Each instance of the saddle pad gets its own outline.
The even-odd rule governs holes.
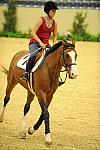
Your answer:
[[[26,55],[20,59],[17,63],[17,67],[21,68],[22,69],[26,70],[26,64],[31,54],[28,54]],[[32,70],[32,72],[36,71],[36,70],[40,65],[43,61],[46,53],[46,50],[44,50],[41,56],[37,62],[36,63]]]

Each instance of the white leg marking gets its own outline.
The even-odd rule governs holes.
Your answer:
[[[4,118],[5,106],[4,106],[1,112],[0,117],[0,122],[3,122]]]
[[[50,133],[46,133],[48,134],[45,134],[45,144],[51,144],[52,143]]]
[[[27,115],[25,115],[23,119],[22,128],[21,134],[21,138],[25,139],[26,138],[26,134],[27,122]]]

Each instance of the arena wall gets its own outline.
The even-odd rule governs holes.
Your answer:
[[[92,34],[96,35],[96,34],[100,33],[100,11],[98,10],[92,10],[70,9],[60,9],[57,13],[55,17],[56,21],[57,19],[58,25],[58,32],[61,34],[63,34],[67,32],[68,30],[72,28],[72,24],[74,20],[75,15],[77,11],[87,12],[87,15],[86,22],[88,25],[87,31]],[[31,29],[32,29],[33,26],[40,16],[44,15],[43,8],[38,8],[22,7],[17,7],[17,29],[18,31],[27,32]],[[5,22],[4,13],[3,15],[4,10],[8,9],[7,8],[6,6],[2,6],[1,4],[0,9],[0,30],[4,29],[3,28],[3,23]]]

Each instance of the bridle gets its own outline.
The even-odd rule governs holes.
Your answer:
[[[63,47],[63,48],[60,56],[57,63],[56,68],[57,68],[61,60],[61,58],[63,58],[64,66],[65,69],[60,71],[61,72],[66,72],[66,73],[65,77],[64,82],[59,74],[58,78],[59,77],[61,81],[61,84],[59,86],[65,83],[67,78],[67,74],[69,73],[69,67],[71,67],[73,65],[78,65],[75,63],[67,64],[66,61],[65,52],[64,51],[66,50],[64,46]],[[51,79],[52,79],[51,74],[50,76],[50,71],[52,71],[49,67],[47,62],[46,61],[45,59],[45,63],[48,69],[48,72]],[[69,47],[71,48],[67,47],[71,50],[74,48]],[[53,81],[54,81],[54,80],[53,79]]]
[[[66,69],[59,71],[62,72],[66,72],[64,82],[61,77],[62,76],[59,77],[62,83],[61,84],[61,85],[65,83],[67,78],[67,74],[69,73],[69,67],[71,67],[73,65],[78,65],[76,63],[72,63],[68,65],[68,63],[67,65],[65,58],[66,60],[65,56],[65,52],[64,54],[65,49],[63,45],[63,48],[60,58],[63,57],[64,67]],[[69,49],[73,50],[71,49],[74,49],[70,47]]]
[[[72,63],[68,65],[65,60],[65,56],[64,53],[65,49],[63,48],[61,55],[63,56],[63,58],[65,70],[68,70],[68,67],[71,67],[73,65],[78,65],[76,63]],[[70,49],[72,49],[71,47]]]

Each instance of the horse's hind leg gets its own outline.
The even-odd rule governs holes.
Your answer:
[[[33,126],[29,127],[28,132],[29,134],[33,134],[34,132],[34,131],[38,130],[38,129],[42,123],[43,121],[43,114],[42,112],[38,120],[34,126],[32,125]]]
[[[13,74],[9,75],[8,76],[8,81],[6,91],[6,95],[4,99],[4,102],[2,111],[0,115],[0,121],[1,123],[4,119],[4,115],[5,109],[7,105],[7,103],[8,103],[10,99],[10,95],[13,89],[17,83],[17,81],[16,81],[14,76],[13,75]]]
[[[24,107],[24,116],[22,125],[21,138],[25,139],[26,137],[26,126],[27,118],[27,114],[30,108],[30,105],[33,100],[35,95],[33,94],[29,91],[28,92],[27,101]]]

